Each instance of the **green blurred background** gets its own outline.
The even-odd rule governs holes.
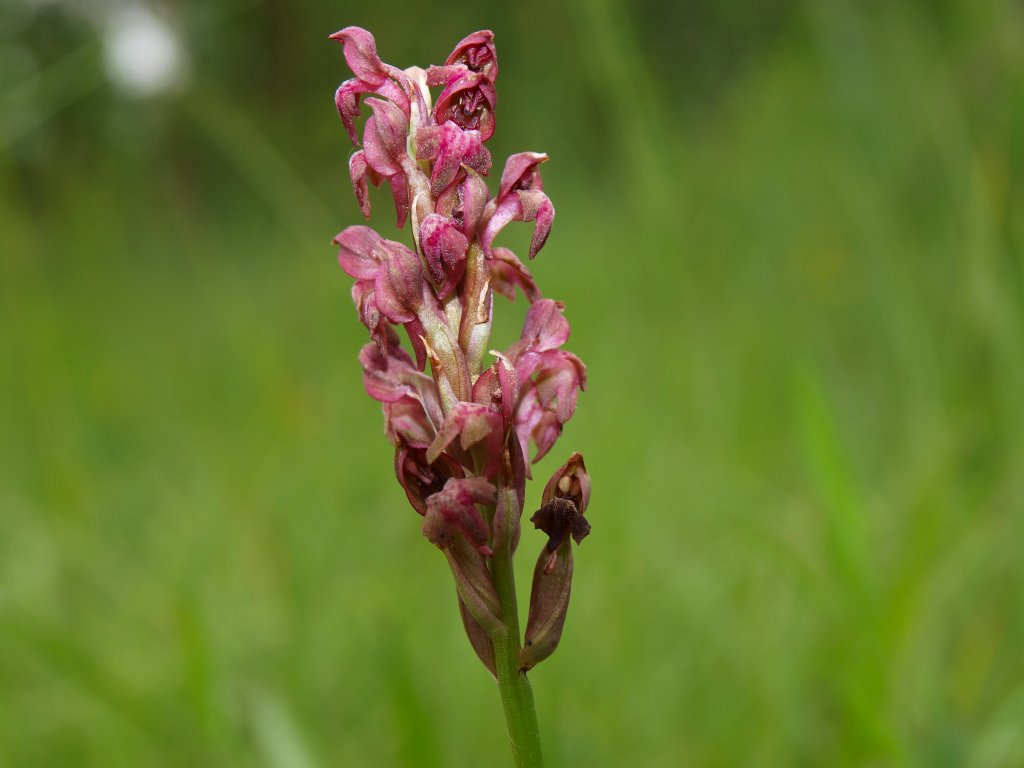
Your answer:
[[[624,3],[620,0],[523,0],[517,3],[172,2],[146,10],[116,2],[0,1],[0,766],[498,766],[510,764],[497,694],[460,630],[449,574],[394,480],[378,407],[363,394],[356,354],[364,340],[329,238],[359,217],[345,170],[349,148],[331,100],[347,69],[329,33],[353,23],[373,30],[384,59],[403,66],[441,62],[458,39],[481,26],[496,30],[501,67],[495,163],[514,150],[548,151],[544,182],[559,212],[550,241],[532,268],[546,294],[564,300],[575,332],[569,346],[590,365],[590,386],[558,447],[535,474],[543,481],[571,450],[583,450],[594,480],[593,534],[579,550],[572,608],[560,651],[531,674],[551,766],[1024,766],[1024,7],[1011,0]],[[513,338],[525,305],[498,300],[497,344]],[[521,591],[544,537],[524,531]],[[375,226],[390,233],[391,202],[377,194]],[[505,240],[524,253],[525,226]]]

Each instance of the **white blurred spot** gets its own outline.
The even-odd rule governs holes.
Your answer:
[[[182,81],[185,73],[185,57],[180,38],[172,26],[150,8],[140,4],[132,4],[114,9],[106,21],[104,32],[105,60],[107,73],[112,82],[130,96],[152,96],[167,91]]]

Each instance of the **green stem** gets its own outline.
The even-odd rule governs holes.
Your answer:
[[[514,572],[510,548],[506,540],[505,546],[499,547],[492,559],[491,568],[493,581],[500,600],[505,629],[492,636],[499,689],[516,768],[543,768],[539,729],[531,687],[525,672],[520,671],[519,666],[521,648]],[[514,499],[514,491],[509,494]]]

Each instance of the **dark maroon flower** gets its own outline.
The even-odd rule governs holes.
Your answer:
[[[482,30],[470,34],[457,44],[446,61],[446,65],[465,65],[470,71],[482,73],[490,83],[495,83],[498,72],[498,67],[496,49],[494,43],[494,34],[489,30]]]
[[[590,526],[584,517],[591,493],[591,483],[581,453],[573,453],[567,461],[554,473],[544,489],[541,508],[530,518],[534,525],[548,535],[547,551],[552,553],[570,537],[578,544],[590,533]]]
[[[567,612],[573,575],[573,557],[570,539],[579,544],[591,531],[584,514],[589,503],[591,484],[581,454],[575,452],[552,476],[544,489],[541,508],[531,518],[531,522],[550,537],[537,560],[531,593],[530,608],[520,665],[522,669],[529,669],[552,654],[559,643]]]
[[[442,454],[437,461],[430,463],[426,460],[426,449],[412,447],[400,438],[396,443],[395,464],[396,478],[405,491],[410,503],[417,512],[423,516],[426,512],[426,499],[441,490],[449,478],[463,478],[465,473],[460,464],[449,456]]]
[[[462,129],[480,131],[481,141],[487,141],[492,136],[495,126],[494,111],[496,103],[496,92],[493,84],[483,72],[475,72],[465,68],[445,68],[444,74],[448,77],[434,107],[433,114],[435,122],[440,125],[450,120]],[[439,71],[428,69],[428,84],[437,84]]]

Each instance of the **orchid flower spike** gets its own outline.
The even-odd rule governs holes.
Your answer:
[[[413,509],[422,517],[422,534],[445,555],[454,579],[462,622],[475,652],[517,708],[530,697],[524,673],[555,651],[564,623],[573,573],[572,548],[591,532],[586,513],[590,498],[590,479],[580,453],[573,453],[546,485],[541,506],[530,520],[545,536],[535,572],[525,637],[520,637],[512,564],[519,538],[532,443],[534,463],[551,451],[576,409],[578,393],[586,387],[587,367],[564,347],[571,334],[563,303],[544,297],[532,273],[512,251],[496,243],[503,228],[516,221],[533,225],[527,257],[534,258],[548,240],[556,210],[542,184],[540,166],[549,159],[544,153],[522,152],[508,157],[494,193],[487,186],[492,160],[487,144],[496,129],[498,59],[492,31],[476,31],[459,42],[441,65],[401,69],[382,60],[373,35],[357,26],[333,34],[353,75],[337,88],[334,105],[354,149],[347,168],[363,217],[371,217],[369,187],[388,183],[399,229],[411,224],[407,242],[386,239],[367,225],[351,225],[334,238],[341,269],[354,280],[351,297],[370,340],[359,354],[365,389],[383,408],[386,435],[393,445],[395,475]],[[513,301],[519,292],[528,301],[520,338],[504,350],[490,350],[495,291]],[[505,711],[518,756],[538,748]],[[398,328],[409,338],[404,347]]]

